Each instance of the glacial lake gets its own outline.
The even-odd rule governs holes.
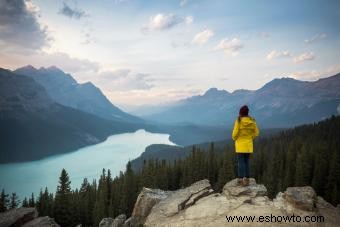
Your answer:
[[[18,163],[0,164],[0,190],[5,189],[6,194],[16,192],[21,200],[26,196],[27,198],[33,192],[36,198],[41,188],[44,190],[47,185],[49,192],[55,193],[58,181],[62,168],[65,168],[69,175],[72,189],[79,188],[84,178],[87,177],[90,183],[94,178],[98,180],[103,168],[110,169],[113,177],[119,174],[120,171],[124,171],[128,161],[136,158],[140,156],[148,145],[155,144],[161,144],[176,145],[169,140],[169,135],[165,134],[151,133],[141,129],[133,133],[126,133],[109,136],[104,142],[82,148],[70,153],[50,157],[36,161]]]

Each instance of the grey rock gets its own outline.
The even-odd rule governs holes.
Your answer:
[[[43,217],[39,217],[28,222],[21,227],[60,227],[60,225],[55,222],[54,219],[47,216]]]
[[[38,213],[36,209],[34,208],[19,208],[15,209],[12,209],[8,211],[1,213],[0,214],[0,226],[2,227],[17,226],[21,226],[26,223],[38,217]]]
[[[226,216],[272,216],[298,215],[302,217],[309,216],[324,216],[325,223],[305,223],[301,222],[297,223],[288,222],[272,223],[266,223],[270,226],[294,226],[298,227],[303,226],[339,226],[340,220],[340,210],[334,207],[320,197],[315,197],[313,191],[310,187],[302,187],[290,188],[284,193],[280,192],[272,202],[266,195],[267,189],[262,185],[256,184],[255,180],[250,180],[250,185],[246,187],[238,186],[236,180],[232,180],[226,184],[222,193],[204,194],[212,191],[204,186],[207,186],[207,180],[202,182],[197,182],[187,188],[177,190],[169,194],[167,198],[162,200],[153,207],[144,224],[147,227],[183,227],[195,227],[199,226],[222,227],[227,226]],[[251,223],[246,222],[242,223],[228,223],[232,226],[256,226],[263,227],[264,223],[257,222]],[[316,198],[316,207],[311,211],[307,209],[311,199]],[[132,227],[137,225],[128,225]]]
[[[154,189],[146,188],[144,187],[140,193],[136,201],[133,212],[132,213],[131,218],[128,223],[132,226],[137,226],[144,223],[151,210],[155,204],[164,199],[167,198],[170,193],[170,192],[159,190],[161,189]]]
[[[334,209],[335,207],[331,204],[324,200],[321,196],[317,196],[317,200],[316,205],[317,208],[325,208]]]
[[[202,180],[197,182],[186,188],[177,190],[171,193],[170,193],[168,197],[162,200],[152,208],[151,212],[147,218],[146,223],[159,223],[163,219],[167,219],[165,218],[171,217],[177,214],[182,210],[184,210],[193,205],[202,198],[212,193],[211,186],[208,180]]]
[[[111,227],[114,221],[114,219],[112,218],[104,218],[104,220],[103,218],[99,224],[99,227]]]
[[[122,215],[118,215],[114,220],[111,226],[112,227],[124,227],[124,224],[126,220],[126,215],[124,214],[120,214]]]
[[[264,196],[267,194],[267,190],[265,186],[261,184],[256,184],[256,180],[254,178],[250,178],[249,180],[249,184],[248,186],[244,186],[238,185],[237,180],[238,179],[235,179],[229,182],[223,187],[223,191],[224,195],[228,198],[243,196],[249,197],[252,198],[259,196]]]
[[[313,211],[315,208],[316,198],[316,194],[313,188],[309,186],[304,186],[306,187],[291,187],[287,188],[284,194],[284,198],[291,204],[295,207],[299,209],[309,211]]]
[[[132,227],[132,223],[131,222],[133,218],[131,217],[127,219],[126,219],[124,223],[124,227]]]
[[[161,212],[164,215],[169,217],[177,213],[186,207],[188,207],[187,202],[193,197],[195,197],[199,195],[202,191],[205,192],[210,190],[211,186],[208,180],[205,179],[197,182],[186,188],[182,189],[180,189],[172,193],[165,199],[158,203],[153,209],[153,210]]]
[[[179,210],[182,210],[186,208],[195,204],[199,199],[209,195],[213,193],[214,191],[211,189],[203,189],[203,190],[197,193],[193,194],[189,197],[190,198],[179,205]]]
[[[99,222],[99,227],[126,227],[127,225],[125,223],[126,219],[126,215],[124,214],[119,214],[115,219],[108,217],[110,218],[106,218],[102,219],[100,223]]]

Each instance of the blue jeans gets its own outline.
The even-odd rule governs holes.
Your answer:
[[[238,165],[238,178],[242,178],[244,177],[249,178],[249,161],[250,153],[237,153]]]

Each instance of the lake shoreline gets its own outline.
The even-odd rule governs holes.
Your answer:
[[[123,133],[110,136],[102,142],[72,151],[67,153],[51,156],[35,161],[0,164],[0,189],[4,188],[7,193],[16,192],[22,200],[26,196],[30,196],[32,191],[37,196],[40,189],[44,190],[47,185],[49,192],[55,192],[59,176],[62,168],[66,169],[70,176],[72,190],[79,187],[85,177],[90,181],[99,177],[103,168],[111,170],[112,176],[118,175],[120,171],[124,171],[127,162],[138,157],[144,152],[146,147],[152,144],[159,143],[173,145],[175,144],[169,140],[170,135],[166,134],[149,132],[144,129],[140,129],[130,133]]]

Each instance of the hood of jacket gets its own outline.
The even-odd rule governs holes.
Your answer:
[[[250,129],[254,128],[255,126],[255,120],[253,118],[249,117],[242,117],[240,123],[240,128],[245,129],[249,128]]]

